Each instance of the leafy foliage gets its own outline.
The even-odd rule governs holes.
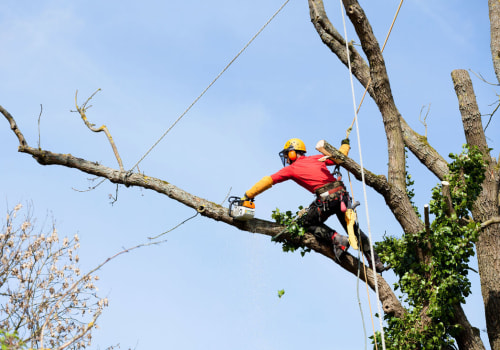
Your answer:
[[[309,252],[310,252],[310,248],[306,248],[305,246],[300,243],[300,238],[304,236],[305,232],[302,222],[303,207],[299,207],[299,211],[294,214],[290,211],[282,212],[277,208],[273,211],[272,216],[275,222],[286,227],[285,232],[289,233],[291,240],[284,239],[280,238],[281,234],[273,238],[274,241],[280,241],[282,244],[282,248],[284,252],[293,252],[299,248],[302,256]]]
[[[392,237],[385,237],[383,242],[377,243],[377,249],[383,261],[391,264],[394,272],[399,279],[395,286],[395,290],[399,289],[402,293],[402,300],[407,312],[401,319],[386,314],[387,327],[385,329],[386,346],[391,349],[442,349],[453,345],[453,337],[460,329],[454,323],[454,307],[464,302],[471,290],[471,284],[468,278],[468,261],[474,254],[473,246],[478,237],[479,224],[470,220],[468,214],[481,190],[481,185],[485,176],[485,164],[479,150],[465,146],[461,155],[449,155],[453,161],[449,166],[450,173],[447,179],[451,192],[451,200],[453,207],[451,211],[443,194],[441,184],[433,188],[429,211],[435,216],[428,232],[406,233],[400,238]]]

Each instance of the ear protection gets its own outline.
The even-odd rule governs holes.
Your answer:
[[[291,161],[295,161],[297,159],[297,155],[295,150],[290,150],[288,153],[288,159]]]

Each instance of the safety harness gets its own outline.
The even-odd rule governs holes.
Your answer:
[[[340,166],[337,164],[331,175],[337,180],[321,187],[316,190],[316,199],[314,203],[320,213],[328,211],[332,202],[339,201],[340,209],[345,216],[347,227],[349,243],[353,249],[358,250],[359,248],[358,242],[360,241],[359,232],[355,232],[354,225],[357,219],[355,211],[354,212],[355,207],[359,205],[359,201],[353,204],[350,196],[342,180],[342,176],[340,172]],[[330,238],[334,239],[336,232]],[[343,246],[342,250],[347,250]]]
[[[315,192],[316,196],[315,205],[321,210],[325,212],[329,210],[329,204],[333,201],[340,200],[340,207],[342,212],[346,212],[347,208],[343,198],[347,198],[347,202],[350,203],[351,201],[350,197],[342,180],[342,176],[340,172],[340,168],[338,164],[332,173],[332,176],[337,180],[327,184],[319,188]]]

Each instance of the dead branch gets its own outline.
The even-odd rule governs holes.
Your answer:
[[[98,128],[95,127],[95,124],[90,123],[87,118],[86,113],[87,109],[88,109],[87,105],[96,93],[100,91],[99,89],[90,96],[82,106],[78,106],[77,97],[78,91],[76,91],[75,98],[75,105],[77,110],[85,124],[91,131],[96,132],[104,132],[106,135],[110,143],[118,163],[120,168],[120,170],[124,171],[124,169],[121,158],[119,155],[117,148],[113,139],[107,127],[104,125]]]

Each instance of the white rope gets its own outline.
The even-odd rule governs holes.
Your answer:
[[[372,240],[370,224],[370,219],[368,207],[367,195],[364,171],[359,130],[357,114],[356,101],[354,89],[353,77],[348,44],[346,24],[342,0],[340,0],[341,10],[343,22],[345,43],[346,43],[346,55],[347,55],[352,97],[354,114],[358,143],[362,181],[363,187],[364,199],[366,210],[367,224],[368,228],[370,249],[373,269],[374,282],[377,301],[377,305],[379,316],[382,345],[383,350],[386,350],[384,332],[382,320],[382,312],[379,298],[378,281],[375,265],[375,261]],[[375,343],[376,339],[374,339]]]
[[[231,65],[246,49],[254,40],[267,26],[278,14],[286,5],[290,0],[286,0],[281,6],[261,28],[236,55],[224,68],[212,81],[192,103],[188,107],[168,129],[164,133],[150,148],[136,164],[131,168],[129,172],[130,172],[140,164],[146,157],[162,140],[170,131],[188,112],[208,90],[221,76]]]

